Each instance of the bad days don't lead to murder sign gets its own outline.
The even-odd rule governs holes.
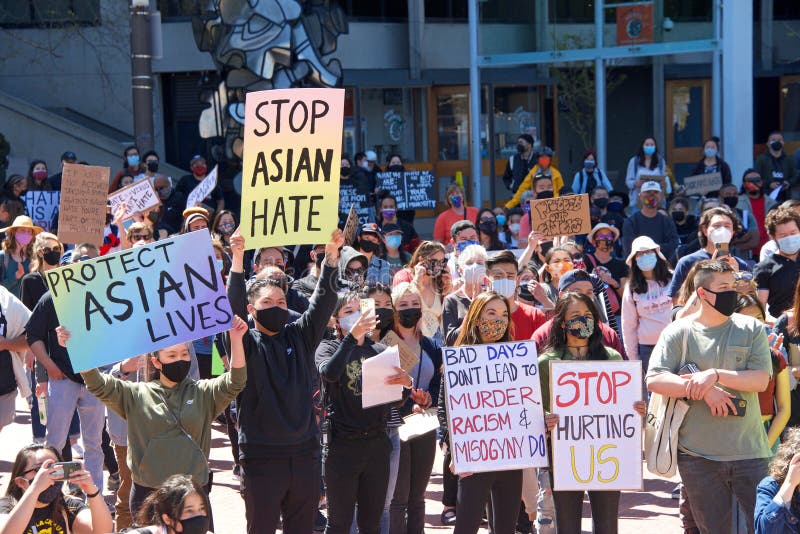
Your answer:
[[[447,347],[442,349],[445,368],[446,402],[452,456],[457,474],[548,466],[544,420],[535,342],[525,341],[471,346]]]
[[[550,366],[551,412],[559,415],[559,420],[552,432],[554,490],[572,491],[597,490],[642,490],[641,434],[642,419],[634,409],[634,403],[642,399],[642,369],[640,361],[551,361]]]
[[[327,243],[338,222],[340,157],[343,123],[344,89],[298,88],[252,92],[247,93],[245,106],[244,155],[242,178],[241,232],[249,249],[258,247]]]
[[[227,330],[231,327],[233,316],[207,229],[201,230],[48,271],[46,277],[60,323],[72,334],[67,344],[74,371],[78,372]]]

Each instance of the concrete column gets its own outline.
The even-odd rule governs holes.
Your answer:
[[[470,149],[470,170],[472,186],[472,205],[481,208],[482,204],[482,183],[480,121],[481,90],[478,63],[478,55],[479,51],[478,42],[479,19],[478,0],[468,0],[469,44],[470,66],[469,70],[470,90],[470,136],[471,140]]]
[[[744,170],[753,164],[752,150],[753,142],[753,2],[725,2],[722,9],[722,91],[723,99],[722,116],[723,124],[721,139],[725,149],[725,159],[730,165],[734,181],[738,184]]]

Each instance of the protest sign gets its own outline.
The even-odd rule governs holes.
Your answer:
[[[723,186],[722,175],[718,172],[705,174],[695,175],[684,178],[685,195],[704,195],[711,191],[717,191]]]
[[[559,415],[559,422],[552,432],[554,491],[611,490],[642,490],[642,485],[642,418],[634,411],[634,402],[641,400],[642,390],[641,361],[551,361],[550,368],[551,412]]]
[[[397,210],[432,209],[436,207],[436,181],[434,175],[429,171],[403,171],[401,172],[383,172],[377,174],[377,183],[381,189],[390,193],[397,199]]]
[[[345,245],[352,246],[356,239],[360,227],[359,220],[355,207],[351,206],[350,210],[343,229],[343,233]]]
[[[28,191],[24,197],[26,210],[28,214],[36,225],[41,227],[48,232],[52,232],[58,214],[60,195],[60,191]]]
[[[218,164],[190,193],[188,196],[186,204],[187,208],[196,206],[202,203],[205,198],[209,196],[217,185],[217,178]]]
[[[129,185],[116,191],[107,197],[111,205],[111,213],[115,214],[119,206],[124,202],[126,211],[124,218],[126,220],[133,217],[134,212],[139,212],[144,213],[161,204],[160,200],[154,189],[150,180],[144,179]]]
[[[541,233],[545,237],[568,236],[586,234],[591,230],[590,204],[588,194],[570,195],[554,198],[535,200],[530,201],[530,212],[533,231]]]
[[[108,167],[91,166],[78,164],[63,163],[62,186],[59,208],[59,218],[58,237],[61,242],[67,244],[78,244],[87,242],[99,246],[103,243],[104,228],[106,223],[106,211],[110,172]]]
[[[364,409],[383,404],[399,402],[402,398],[403,385],[387,385],[386,380],[396,374],[396,369],[399,365],[399,353],[397,347],[389,347],[382,352],[363,361],[361,369],[362,375],[362,389],[361,393],[362,405]]]
[[[355,187],[351,183],[341,182],[339,190],[340,197],[338,210],[340,214],[349,213],[351,206],[355,209],[358,219],[359,225],[369,223],[372,217],[372,209],[366,194],[359,194]]]
[[[233,317],[208,231],[201,230],[48,271],[46,277],[60,323],[72,334],[67,344],[74,371],[79,372],[155,350],[218,333],[230,328]]]
[[[419,355],[408,346],[403,339],[392,330],[388,330],[385,336],[380,341],[381,344],[388,346],[397,346],[399,351],[400,363],[401,368],[408,373],[416,366],[419,361]]]
[[[249,248],[295,244],[327,243],[338,224],[340,156],[343,123],[344,89],[298,88],[252,92],[247,93],[245,105],[244,151],[242,187],[241,231]]]
[[[448,347],[442,349],[445,368],[445,396],[452,453],[456,474],[547,466],[544,420],[535,342],[525,341],[472,346]]]

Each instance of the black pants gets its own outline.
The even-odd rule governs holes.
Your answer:
[[[205,354],[197,353],[196,355],[200,377],[202,379],[208,379],[212,378],[212,354]]]
[[[436,453],[436,433],[433,431],[416,438],[401,443],[400,458],[397,480],[394,493],[390,507],[390,534],[423,534],[425,522],[425,493],[430,477]]]
[[[447,452],[444,456],[442,467],[443,471],[443,488],[442,505],[446,507],[454,507],[457,505],[458,489],[458,476],[452,473],[450,469],[450,465],[452,457],[448,446]]]
[[[459,478],[458,501],[456,512],[456,522],[453,534],[472,534],[477,533],[487,504],[491,502],[490,519],[490,531],[494,534],[515,534],[522,491],[522,470],[517,470],[478,473]]]
[[[235,466],[239,464],[239,455],[238,432],[236,425],[236,421],[232,414],[230,405],[227,406],[224,412],[227,426],[227,431],[231,447],[233,457]]]
[[[618,530],[618,523],[620,491],[588,491],[592,514],[593,532],[597,534],[615,534]],[[555,506],[557,527],[559,534],[578,534],[582,532],[581,528],[583,508],[584,491],[553,491],[553,497]]]
[[[348,534],[353,521],[354,507],[358,504],[356,520],[359,534],[379,534],[381,518],[385,501],[389,475],[389,462],[392,446],[385,432],[380,435],[363,439],[348,440],[334,437],[329,446],[324,463],[324,473],[328,499],[328,520],[325,534]]]
[[[101,448],[104,456],[104,464],[110,475],[118,474],[119,468],[116,458],[114,449],[111,445],[111,440],[105,425],[102,432]]]
[[[283,458],[266,458],[241,460],[242,489],[246,508],[247,534],[266,534],[275,532],[279,519],[283,518],[283,534],[308,534],[313,531],[319,501],[321,469],[320,457],[316,454]]]

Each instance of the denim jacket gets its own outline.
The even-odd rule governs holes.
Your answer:
[[[764,534],[800,533],[800,495],[796,492],[790,507],[780,505],[773,500],[780,488],[780,484],[772,477],[765,477],[757,487],[757,500],[755,510],[755,534]]]

